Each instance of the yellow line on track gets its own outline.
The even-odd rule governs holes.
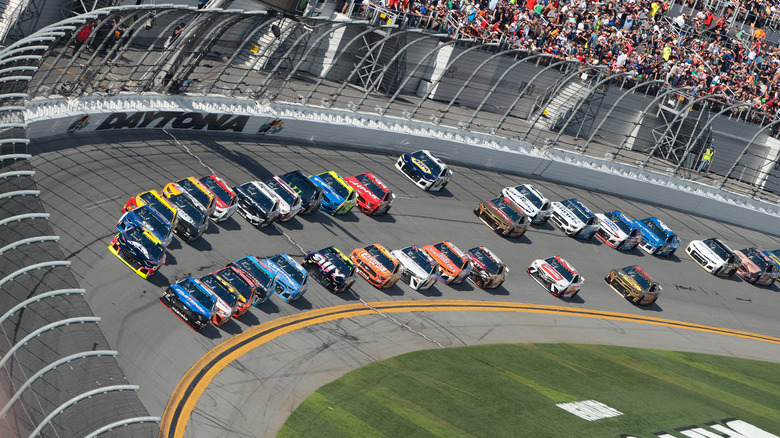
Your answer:
[[[314,310],[284,317],[258,325],[219,344],[199,359],[180,380],[173,392],[161,419],[160,438],[183,438],[190,416],[202,394],[219,372],[241,356],[269,341],[296,330],[334,320],[383,313],[450,311],[494,311],[550,314],[623,321],[679,328],[780,344],[780,338],[723,328],[641,315],[557,306],[481,301],[437,300],[422,300],[418,301],[391,301],[368,303],[370,308],[361,303],[357,303]]]

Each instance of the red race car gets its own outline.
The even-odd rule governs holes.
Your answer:
[[[238,208],[236,195],[232,188],[221,178],[213,173],[198,180],[214,195],[216,207],[214,213],[209,217],[215,222],[220,222],[228,219]]]
[[[367,172],[359,175],[343,178],[357,193],[357,204],[361,209],[362,212],[368,215],[385,215],[391,206],[395,197],[391,190],[374,175]]]

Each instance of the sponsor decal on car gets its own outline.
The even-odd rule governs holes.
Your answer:
[[[421,161],[415,157],[411,157],[411,161],[417,166],[425,173],[431,173],[431,172],[430,168]]]

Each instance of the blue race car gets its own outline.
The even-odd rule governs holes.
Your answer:
[[[401,172],[418,187],[426,191],[439,191],[447,185],[452,175],[452,171],[437,157],[428,150],[421,150],[411,153],[404,153],[396,160],[395,167]]]
[[[311,175],[309,178],[316,186],[323,190],[323,200],[320,208],[329,214],[334,215],[346,214],[355,206],[357,199],[357,193],[349,184],[334,171],[330,171],[315,175]]]
[[[761,251],[761,253],[765,256],[771,261],[779,268],[780,268],[780,249],[772,251]]]
[[[147,230],[139,227],[132,227],[115,235],[111,243],[108,247],[109,251],[116,256],[141,277],[145,279],[154,274],[164,264],[166,257],[166,248],[157,238],[154,234]]]
[[[279,293],[283,287],[277,285],[275,281],[275,275],[267,265],[265,261],[259,260],[256,256],[250,255],[237,260],[227,265],[239,270],[253,280],[255,285],[255,294],[254,305],[258,306],[267,300],[273,292],[279,288]]]
[[[642,233],[634,223],[634,221],[619,211],[613,211],[602,214],[596,214],[600,222],[600,226],[595,235],[606,244],[616,249],[626,251],[631,251],[642,239]]]
[[[150,205],[145,205],[129,211],[123,214],[116,226],[119,231],[122,232],[134,227],[144,228],[151,233],[166,246],[171,242],[173,234],[172,224],[161,214]]]
[[[276,277],[277,286],[274,291],[283,300],[288,303],[301,297],[306,291],[308,287],[308,273],[299,263],[286,254],[280,254],[264,260],[265,264]]]
[[[161,302],[192,328],[197,331],[208,325],[216,309],[216,298],[211,291],[195,279],[190,276],[168,287],[160,299]]]
[[[634,223],[641,231],[643,236],[642,242],[638,245],[642,250],[650,254],[671,257],[679,246],[680,242],[676,234],[659,219],[654,217],[634,221]]]

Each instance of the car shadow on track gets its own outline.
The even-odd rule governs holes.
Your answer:
[[[229,320],[224,323],[220,328],[225,332],[230,335],[236,335],[242,333],[243,330],[233,317]]]
[[[438,286],[439,285],[435,284],[426,290],[418,290],[417,292],[426,297],[439,297],[443,296],[442,292],[438,289]]]
[[[217,224],[219,227],[227,231],[232,231],[239,230],[243,227],[240,222],[236,220],[235,215],[228,218],[228,219]]]
[[[246,313],[237,318],[237,321],[242,324],[250,327],[258,325],[260,321],[257,316],[253,313],[253,309],[250,308]]]
[[[585,300],[581,297],[579,293],[578,293],[573,296],[570,298],[555,297],[562,303],[571,304],[584,304]]]
[[[218,339],[223,337],[223,336],[218,327],[209,324],[200,330],[200,334],[209,339],[213,340]]]
[[[212,248],[211,244],[205,239],[204,239],[202,235],[201,237],[188,244],[193,248],[199,251],[210,251]]]
[[[171,283],[170,281],[162,272],[158,271],[147,279],[149,283],[159,288],[167,288]],[[166,265],[171,264],[175,264],[175,259],[169,253],[166,257]],[[173,259],[174,263],[169,263],[169,259]]]
[[[381,223],[395,223],[396,219],[390,213],[386,213],[386,214],[379,216],[369,215],[365,215],[369,218]]]
[[[309,310],[313,309],[313,304],[304,297],[301,297],[296,300],[289,303],[289,305],[297,309],[298,310]]]
[[[496,288],[490,289],[484,289],[484,292],[494,296],[502,296],[509,295],[509,291],[502,285],[501,285]]]

